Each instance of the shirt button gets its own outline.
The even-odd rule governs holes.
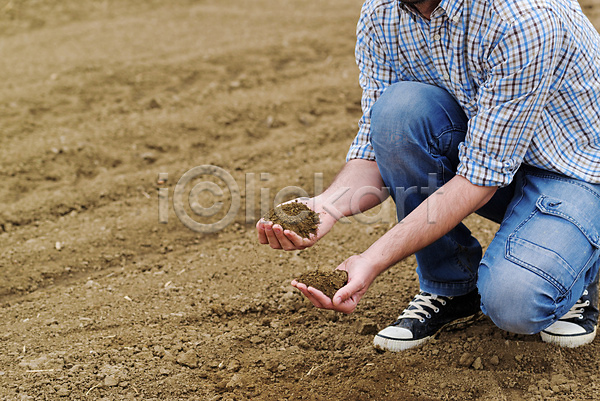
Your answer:
[[[458,16],[454,16],[452,19],[453,22],[458,23],[459,21],[459,20]]]
[[[434,41],[435,39],[436,41],[441,39],[441,36],[439,34],[435,34],[433,37]]]
[[[444,73],[443,76],[443,77],[445,80],[449,80],[450,77],[448,73]]]

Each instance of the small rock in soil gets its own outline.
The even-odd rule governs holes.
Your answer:
[[[165,353],[166,351],[164,347],[157,345],[153,348],[153,352],[154,356],[161,357],[161,358],[165,356]]]
[[[165,351],[165,353],[163,357],[163,361],[164,360],[168,362],[175,362],[176,360],[175,356],[169,351]]]
[[[234,374],[228,383],[226,384],[226,388],[230,389],[242,387],[244,386],[244,380],[241,374]]]
[[[192,368],[196,368],[198,365],[198,358],[196,353],[193,349],[181,354],[177,357],[177,362],[178,364]]]
[[[475,360],[475,357],[471,354],[467,352],[466,352],[462,354],[459,361],[459,365],[461,366],[468,367],[472,365]]]
[[[551,377],[551,385],[560,385],[564,384],[568,382],[568,379],[562,374],[553,374]]]
[[[226,369],[229,371],[236,372],[240,370],[241,366],[239,361],[234,359],[229,362]]]
[[[253,344],[257,345],[263,343],[265,339],[257,335],[250,337],[250,342]]]
[[[104,380],[104,385],[108,387],[112,387],[117,386],[119,382],[117,378],[113,376],[109,375],[110,376],[106,376]]]
[[[71,392],[68,388],[64,387],[62,387],[58,389],[56,393],[59,397],[68,397],[71,393]]]

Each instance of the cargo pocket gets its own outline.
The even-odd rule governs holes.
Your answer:
[[[585,199],[579,199],[574,202],[569,202],[543,195],[538,198],[535,209],[526,220],[521,223],[509,236],[506,247],[506,258],[544,278],[554,285],[561,294],[567,292],[579,277],[597,258],[600,246],[599,230],[596,223],[582,211],[590,208],[577,208],[576,201],[585,202]]]

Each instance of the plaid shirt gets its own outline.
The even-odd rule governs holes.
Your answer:
[[[428,22],[412,9],[395,0],[369,0],[364,3],[357,31],[356,59],[360,70],[363,116],[359,123],[359,131],[348,153],[347,160],[358,158],[374,160],[375,156],[370,141],[370,114],[372,106],[387,87],[399,81],[418,81],[444,88],[455,97],[469,118],[468,130],[465,140],[459,147],[460,163],[456,171],[474,184],[488,186],[507,186],[522,162],[592,183],[600,183],[600,37],[575,0],[442,0]]]

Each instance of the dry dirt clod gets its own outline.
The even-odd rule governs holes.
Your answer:
[[[358,321],[357,321],[356,325],[357,331],[359,335],[371,335],[376,334],[379,330],[377,323],[369,319],[362,319]]]
[[[472,365],[475,360],[475,357],[471,354],[467,352],[466,352],[462,354],[459,361],[459,365],[461,366],[468,367]]]
[[[159,102],[155,99],[153,97],[148,104],[148,108],[151,109],[157,109],[161,108],[161,106]]]
[[[108,387],[114,387],[118,385],[119,383],[118,379],[116,377],[109,375],[110,376],[106,376],[104,380],[104,385]]]
[[[231,389],[242,387],[245,385],[245,380],[243,376],[239,374],[235,373],[226,385],[226,388]]]
[[[178,364],[192,368],[196,368],[198,365],[198,358],[196,353],[193,349],[181,354],[177,357],[177,362]]]
[[[60,397],[68,397],[71,393],[71,392],[68,388],[64,387],[62,387],[57,390],[56,395]]]
[[[234,359],[229,362],[226,369],[229,371],[236,372],[240,370],[241,366],[239,361]]]
[[[318,225],[320,221],[319,215],[302,203],[296,201],[294,202],[286,203],[278,206],[268,212],[263,218],[265,220],[279,225],[285,230],[289,230],[293,231],[303,238],[309,238],[310,234],[316,234]]]
[[[311,271],[303,273],[296,280],[299,282],[311,287],[318,289],[331,299],[339,289],[346,285],[348,278],[347,271],[337,269],[332,271]]]
[[[163,360],[170,362],[175,362],[176,360],[176,359],[173,354],[169,351],[165,351],[164,355],[163,356]]]

